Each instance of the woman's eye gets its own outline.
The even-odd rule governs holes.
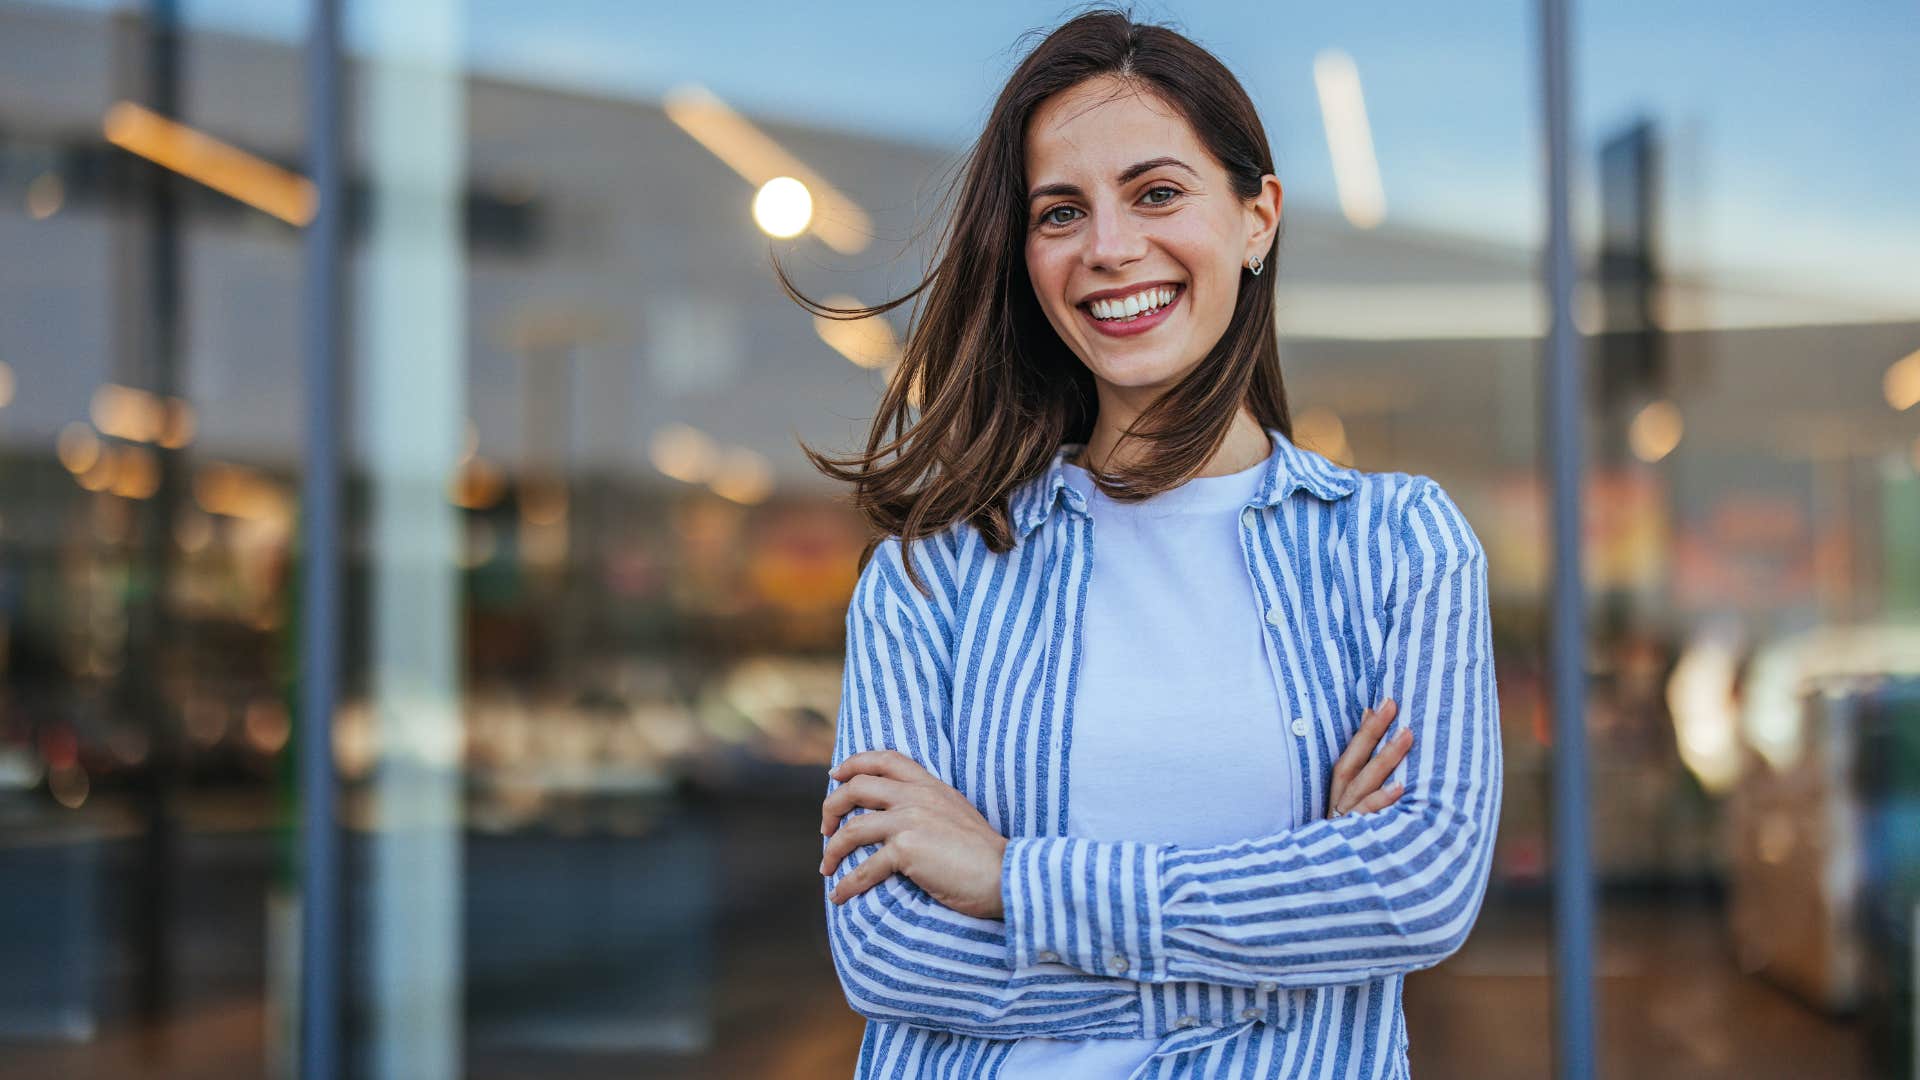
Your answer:
[[[1183,194],[1180,190],[1169,186],[1161,185],[1150,189],[1141,196],[1147,200],[1148,205],[1157,207],[1168,205]],[[1061,205],[1052,208],[1042,214],[1039,220],[1042,225],[1060,226],[1071,223],[1072,218],[1063,219],[1055,216],[1064,212],[1070,214],[1079,212],[1071,206]],[[1165,199],[1154,199],[1150,197],[1158,193],[1166,193],[1169,197]]]

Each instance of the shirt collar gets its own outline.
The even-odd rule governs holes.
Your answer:
[[[1334,463],[1318,453],[1297,446],[1276,428],[1265,428],[1272,444],[1263,479],[1250,505],[1271,506],[1279,503],[1301,488],[1328,502],[1351,495],[1358,485],[1354,470]],[[1056,503],[1064,497],[1076,511],[1084,511],[1084,499],[1066,482],[1066,458],[1085,444],[1068,442],[1056,450],[1046,470],[1017,487],[1012,497],[1010,509],[1018,537],[1023,538],[1049,517]]]

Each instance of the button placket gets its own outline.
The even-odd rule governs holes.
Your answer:
[[[1286,664],[1273,632],[1262,633],[1263,644],[1276,689],[1284,700],[1287,694]],[[1256,564],[1261,558],[1250,542],[1242,547],[1250,582],[1257,598],[1270,586],[1277,591],[1281,583],[1263,574]],[[1306,760],[1312,751],[1310,747],[1302,745],[1298,751],[1290,784],[1294,788],[1293,799],[1295,806],[1293,821],[1300,821],[1300,786],[1311,767]],[[1287,618],[1277,602],[1266,606],[1262,618],[1273,631],[1285,631]],[[1299,739],[1305,739],[1312,731],[1303,717],[1294,717],[1288,729]],[[1249,506],[1242,510],[1240,517],[1243,524],[1251,529],[1259,520],[1256,508]]]

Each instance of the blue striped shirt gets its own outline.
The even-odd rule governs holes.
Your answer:
[[[911,546],[930,597],[907,580],[899,539],[885,539],[860,575],[847,617],[847,654],[834,760],[877,747],[905,752],[968,798],[1009,841],[1003,866],[1003,919],[957,914],[897,873],[842,906],[825,901],[830,948],[848,1004],[867,1019],[856,1077],[991,1077],[1019,1037],[1160,1039],[1138,1077],[1390,1078],[1407,1076],[1407,1039],[1400,995],[1406,973],[1439,963],[1463,944],[1483,901],[1498,820],[1502,763],[1483,547],[1454,502],[1430,477],[1344,468],[1268,429],[1273,446],[1263,480],[1241,513],[1242,548],[1284,671],[1285,722],[1300,732],[1297,828],[1212,846],[1084,839],[1067,834],[1068,767],[1093,533],[1084,498],[1065,481],[1066,444],[1009,502],[1017,544],[997,556],[964,521]],[[1324,818],[1331,769],[1369,706],[1392,697],[1415,742],[1391,776],[1408,790],[1381,812]],[[859,847],[825,880],[827,890],[878,848]]]

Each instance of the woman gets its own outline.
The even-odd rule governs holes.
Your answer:
[[[1293,444],[1275,337],[1272,257],[1282,198],[1260,122],[1243,89],[1218,60],[1179,34],[1104,9],[1071,20],[1038,45],[1009,80],[971,157],[938,263],[915,292],[874,308],[818,310],[862,318],[931,289],[863,455],[814,464],[847,482],[884,538],[869,547],[848,616],[848,652],[834,766],[822,810],[829,944],[849,1004],[868,1019],[857,1076],[1125,1077],[1130,1076],[1394,1077],[1407,1075],[1402,979],[1454,952],[1478,915],[1496,832],[1502,767],[1482,547],[1451,498],[1427,476],[1350,470]]]

